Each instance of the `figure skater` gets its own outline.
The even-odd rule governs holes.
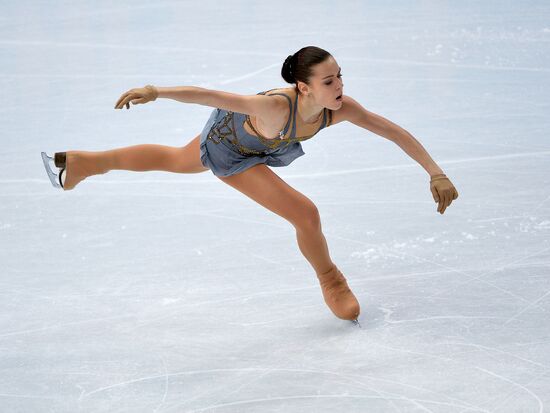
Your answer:
[[[209,106],[214,108],[201,133],[183,147],[173,147],[155,144],[143,144],[103,151],[77,151],[57,152],[52,158],[42,151],[42,156],[49,178],[55,187],[70,190],[87,177],[105,173],[112,170],[151,171],[166,171],[178,173],[199,173],[210,169],[215,176],[261,205],[290,222],[295,228],[299,249],[316,272],[326,304],[338,318],[358,322],[360,307],[345,278],[331,258],[321,225],[319,211],[310,199],[289,185],[269,168],[286,166],[304,154],[300,142],[311,138],[324,128],[347,120],[394,142],[419,163],[430,175],[430,189],[441,215],[458,195],[457,190],[419,142],[407,131],[383,117],[369,111],[348,95],[344,95],[341,69],[334,57],[322,48],[308,46],[287,57],[282,66],[281,75],[292,87],[271,89],[254,95],[242,95],[192,86],[170,87],[156,87],[151,85],[126,91],[116,103],[115,109],[151,102],[160,97]],[[52,160],[58,169],[56,175],[49,164]]]

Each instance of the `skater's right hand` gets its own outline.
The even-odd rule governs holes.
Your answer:
[[[437,211],[441,214],[443,214],[447,207],[451,204],[453,200],[458,198],[458,193],[456,189],[449,179],[447,178],[445,174],[438,174],[431,177],[430,184],[430,189],[432,193],[434,200],[438,205]]]
[[[137,88],[131,89],[123,94],[119,99],[115,105],[115,109],[122,109],[126,105],[128,110],[130,106],[130,102],[135,105],[136,104],[141,104],[156,100],[158,96],[158,91],[153,85],[148,85],[142,88]]]

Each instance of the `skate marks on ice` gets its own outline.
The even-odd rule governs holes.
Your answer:
[[[413,258],[418,262],[424,262],[434,266],[443,268],[447,271],[441,272],[441,276],[445,273],[456,273],[465,276],[467,279],[452,287],[443,288],[438,292],[425,296],[426,299],[432,299],[442,294],[451,292],[455,290],[459,287],[462,287],[477,281],[481,282],[518,300],[525,302],[527,306],[517,314],[504,323],[503,327],[510,321],[529,308],[536,304],[548,295],[550,291],[548,291],[539,298],[531,301],[510,291],[483,279],[489,276],[513,265],[518,264],[530,258],[535,257],[550,251],[550,247],[539,250],[535,252],[523,254],[510,258],[508,255],[500,259],[507,262],[501,264],[491,265],[490,269],[477,276],[471,275],[467,273],[459,268],[454,267],[406,252],[391,249],[391,253],[398,256]],[[335,235],[327,234],[329,237],[343,240],[362,245],[361,246],[378,248],[380,246],[363,241]],[[429,273],[413,273],[411,274],[403,274],[395,276],[388,276],[389,279],[397,277],[406,277],[425,274]],[[359,279],[353,283],[368,283],[371,279],[362,281]]]
[[[550,294],[550,291],[546,291],[538,299],[530,301],[510,291],[483,281],[483,277],[519,263],[529,258],[546,253],[550,248],[544,248],[532,253],[520,254],[514,257],[507,256],[500,261],[506,261],[500,265],[492,267],[477,277],[472,276],[457,268],[410,254],[393,251],[391,253],[415,258],[420,262],[426,262],[446,269],[441,273],[457,273],[467,276],[468,280],[459,285],[468,284],[478,280],[510,295],[528,304],[529,305],[511,317],[494,317],[476,316],[472,317],[459,315],[453,316],[445,315],[439,316],[396,320],[392,318],[393,311],[388,308],[381,308],[384,314],[384,323],[395,325],[404,323],[421,322],[443,319],[495,319],[505,320],[498,331],[502,330],[508,323],[531,307],[535,306]],[[468,363],[471,367],[492,377],[513,385],[516,389],[508,395],[507,399],[519,393],[527,394],[538,404],[539,411],[543,411],[543,402],[537,394],[528,388],[528,385],[549,374],[550,366],[535,361],[528,358],[519,356],[511,352],[492,347],[479,345],[474,343],[460,343],[452,341],[447,341],[435,344],[447,347],[453,345],[470,347],[486,353],[494,352],[511,357],[515,359],[543,369],[542,373],[534,375],[528,382],[523,384],[481,366]],[[430,358],[437,358],[451,362],[462,363],[465,362],[446,357],[435,356],[432,354],[386,346],[375,343],[374,346],[387,348],[392,350],[419,355]],[[420,272],[384,277],[378,277],[362,281],[358,279],[352,279],[353,285],[367,284],[372,280],[412,277],[438,272]],[[455,288],[446,288],[435,294],[416,297],[422,299],[427,299],[455,289]],[[494,397],[493,399],[483,403],[485,405],[498,400],[498,404],[494,408],[501,407],[504,403],[500,397]],[[329,235],[327,236],[366,245],[370,245],[358,240]],[[466,354],[472,351],[467,351],[462,353],[452,353],[455,355]],[[398,297],[413,297],[408,295],[398,295]],[[489,411],[495,411],[492,407]],[[541,306],[537,308],[544,310]]]
[[[232,402],[212,404],[190,410],[194,412],[199,412],[224,407],[271,402],[295,399],[328,398],[377,399],[386,401],[399,410],[393,401],[407,402],[429,412],[428,404],[489,413],[491,411],[462,399],[424,387],[410,384],[395,380],[385,379],[369,375],[344,373],[322,369],[305,369],[270,367],[245,367],[247,368],[210,369],[187,371],[148,376],[117,383],[87,392],[82,393],[79,400],[79,406],[83,405],[87,399],[100,393],[117,388],[129,386],[136,383],[160,380],[166,382],[168,378],[187,376],[218,374],[224,376],[230,376],[229,383],[208,389],[188,399],[165,406],[161,411],[169,412],[183,407],[203,397],[211,399],[215,392],[219,390],[219,397],[224,398],[237,392],[271,374],[281,376],[278,380],[293,380],[298,376],[310,376],[309,382],[313,379],[326,380],[363,391],[371,391],[377,395],[352,394],[348,391],[344,394],[308,394],[288,396],[259,398],[239,400]],[[237,388],[227,394],[223,391],[228,388],[234,388],[235,383],[242,379],[243,374],[253,376],[245,379]],[[383,390],[383,386],[403,388],[402,392]],[[419,397],[407,397],[406,391],[423,394]],[[536,400],[541,400],[535,395]]]

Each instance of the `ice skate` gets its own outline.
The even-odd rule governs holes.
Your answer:
[[[322,274],[317,274],[321,286],[324,299],[331,311],[339,318],[346,320],[351,320],[356,322],[360,312],[360,306],[355,296],[349,288],[345,278],[338,268],[335,265],[332,269]]]
[[[61,173],[57,174],[53,171],[51,167],[49,162],[54,160],[52,157],[48,156],[45,152],[41,152],[41,155],[45,169],[52,184],[55,188],[63,188],[63,183],[61,179]]]
[[[68,152],[61,152],[55,153],[53,158],[49,156],[44,152],[41,153],[44,165],[49,178],[53,186],[65,190],[71,190],[80,182],[86,178],[93,175],[106,173],[108,169],[101,161],[96,152],[78,151],[72,151]],[[53,159],[56,168],[59,168],[59,172],[57,175],[51,168],[50,163]]]

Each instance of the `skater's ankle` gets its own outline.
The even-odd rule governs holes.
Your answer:
[[[97,171],[93,174],[105,174],[111,170],[116,169],[116,160],[114,154],[110,151],[100,151],[93,153],[94,161],[97,166]]]
[[[333,263],[329,268],[317,274],[322,275],[327,275],[325,274],[332,272],[335,268],[337,266]]]

